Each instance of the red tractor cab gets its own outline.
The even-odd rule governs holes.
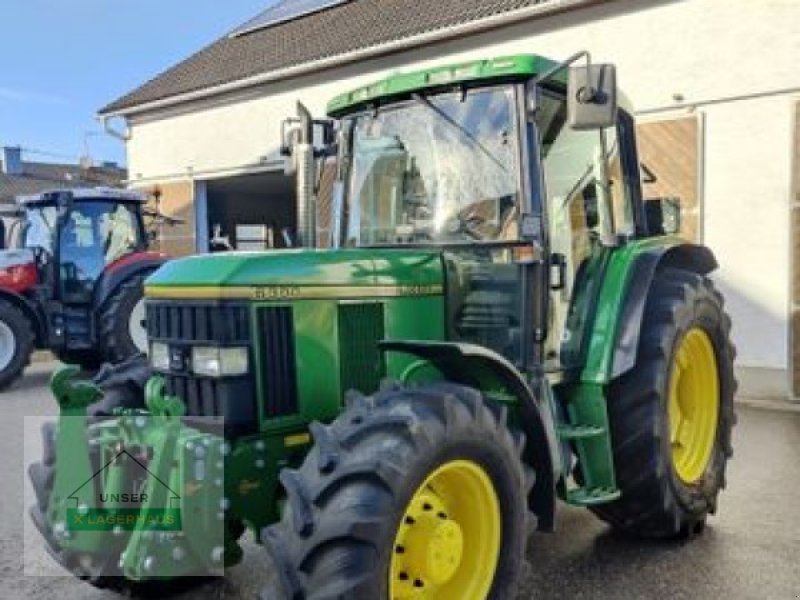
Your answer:
[[[51,192],[19,198],[15,207],[3,215],[10,224],[0,229],[0,315],[0,389],[7,387],[25,368],[34,349],[49,349],[65,362],[92,369],[104,362],[119,362],[133,355],[147,351],[143,280],[166,261],[166,255],[148,250],[148,238],[143,217],[145,197],[135,192],[104,188],[92,188]]]

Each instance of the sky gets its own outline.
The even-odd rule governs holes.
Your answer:
[[[207,45],[266,8],[273,0],[238,0],[227,2],[219,0],[0,0],[0,146],[19,146],[36,152],[23,152],[24,160],[51,162],[75,162],[88,151],[93,160],[124,162],[124,146],[122,142],[105,134],[96,118],[97,110]]]

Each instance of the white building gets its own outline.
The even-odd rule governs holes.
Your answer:
[[[133,187],[160,191],[166,208],[189,218],[190,226],[181,232],[164,232],[162,246],[179,253],[206,249],[215,223],[237,243],[235,225],[268,222],[279,226],[291,220],[293,189],[277,153],[281,119],[294,113],[297,99],[322,117],[326,103],[335,94],[395,72],[478,58],[529,52],[561,59],[581,49],[589,49],[596,61],[617,63],[619,82],[635,105],[640,125],[640,146],[653,194],[679,196],[688,215],[687,234],[711,246],[722,264],[715,277],[727,295],[738,351],[740,388],[745,394],[788,398],[800,395],[800,259],[800,167],[800,3],[795,0],[435,0],[319,0],[320,10],[262,28],[255,23],[248,34],[227,36],[100,111],[103,117],[125,117],[130,182]]]

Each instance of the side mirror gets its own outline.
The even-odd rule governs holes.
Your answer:
[[[681,212],[680,199],[676,197],[669,197],[665,198],[657,198],[645,200],[644,205],[647,230],[650,235],[670,235],[679,234],[681,227]]]
[[[618,107],[617,100],[616,75],[615,65],[609,64],[592,64],[587,66],[571,67],[569,71],[568,84],[568,118],[570,126],[576,130],[586,130],[606,128],[616,124]]]

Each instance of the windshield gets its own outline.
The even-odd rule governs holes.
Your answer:
[[[19,242],[20,247],[33,249],[40,248],[50,253],[53,253],[53,233],[55,224],[57,217],[57,208],[53,205],[45,206],[32,206],[26,207],[23,225],[21,235]]]
[[[493,88],[426,97],[418,96],[408,103],[355,117],[346,124],[353,133],[345,218],[345,244],[351,246],[420,243],[449,243],[485,241],[515,241],[518,236],[518,144],[512,88]]]

